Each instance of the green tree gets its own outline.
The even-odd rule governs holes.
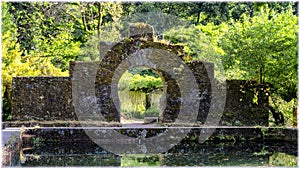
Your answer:
[[[67,71],[69,61],[74,60],[80,53],[80,43],[73,37],[78,34],[77,28],[74,26],[78,13],[77,6],[72,3],[37,2],[11,2],[7,3],[12,7],[8,10],[13,14],[12,21],[16,24],[18,35],[18,43],[20,43],[20,47],[23,56],[30,55],[34,55],[38,57],[45,57],[50,58],[52,63],[57,67]]]
[[[223,38],[221,45],[226,54],[222,59],[224,65],[227,72],[228,78],[236,78],[236,75],[240,76],[244,79],[251,79],[259,81],[261,83],[271,83],[272,85],[271,89],[273,94],[279,95],[284,101],[289,101],[293,99],[297,100],[297,70],[298,38],[298,20],[297,16],[293,14],[292,6],[290,6],[284,11],[278,12],[270,9],[266,3],[259,8],[259,12],[255,13],[255,16],[251,18],[249,15],[245,15],[238,21],[231,21],[229,24],[229,30]],[[237,75],[236,72],[240,72]]]
[[[209,62],[213,62],[215,67],[215,76],[220,80],[225,80],[222,72],[223,68],[221,60],[221,57],[224,53],[223,49],[218,46],[219,41],[220,42],[222,34],[228,30],[227,25],[223,24],[219,25],[215,25],[211,23],[206,25],[192,25],[188,28],[182,27],[178,29],[172,29],[164,33],[164,38],[168,41],[173,44],[183,45],[185,53],[185,58],[184,58],[187,62],[193,60],[199,60]]]
[[[81,12],[80,23],[82,24],[83,28],[87,34],[92,35],[97,34],[98,38],[101,39],[101,26],[106,23],[112,22],[116,22],[121,16],[122,10],[120,3],[116,2],[78,2],[78,6],[79,6]]]
[[[78,4],[81,10],[81,19],[79,22],[82,26],[86,34],[84,43],[82,43],[81,48],[82,52],[78,59],[79,60],[83,60],[90,61],[99,60],[100,56],[100,41],[107,42],[114,42],[120,40],[120,25],[119,20],[121,16],[122,10],[122,6],[117,2],[80,2]]]
[[[12,21],[12,16],[8,10],[10,6],[4,2],[2,4],[2,23],[6,25],[2,27],[2,72],[2,107],[3,117],[2,115],[3,120],[10,120],[11,102],[12,77],[19,76],[37,76],[48,75],[46,76],[55,75],[68,75],[65,73],[61,72],[61,70],[53,66],[49,58],[38,57],[30,55],[22,56],[22,52],[20,48],[20,44],[17,41],[17,30],[15,25]]]
[[[162,89],[163,86],[161,78],[145,74],[143,75],[140,74],[140,72],[131,73],[129,72],[133,70],[131,68],[130,70],[125,72],[122,76],[120,80],[118,88],[119,88],[119,90],[139,91],[146,92],[144,93],[149,93],[154,90],[157,89]]]

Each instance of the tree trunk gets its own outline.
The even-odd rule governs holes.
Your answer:
[[[101,30],[102,19],[101,6],[101,2],[98,2],[98,20],[97,29],[98,39],[100,42],[101,38],[101,34],[100,30]]]
[[[196,24],[199,24],[201,16],[201,12],[202,2],[201,4],[199,1],[198,6],[197,19]]]
[[[294,99],[293,112],[293,126],[296,127],[297,127],[297,101],[298,100]]]
[[[12,102],[12,84],[7,84],[6,87],[7,97],[10,108],[11,108]]]
[[[283,114],[279,111],[276,111],[272,106],[268,106],[268,107],[272,114],[275,120],[275,124],[278,125],[282,124],[283,126],[284,122],[284,118]]]
[[[98,42],[97,42],[99,53],[99,59],[101,59],[101,54],[102,56],[101,52],[101,48],[100,44],[101,38],[101,29],[102,19],[101,6],[101,2],[98,2],[98,21],[97,28]]]
[[[146,110],[150,108],[151,106],[151,98],[149,93],[146,93],[146,103],[145,108]]]
[[[196,23],[199,24],[201,15],[201,11],[199,10],[197,15],[197,19]]]
[[[263,67],[260,67],[259,80],[261,85],[262,83],[263,85]]]
[[[82,20],[85,32],[86,31],[87,33],[88,30],[86,20],[85,13],[85,9],[82,5],[81,8],[81,12]]]
[[[8,116],[11,115],[12,101],[12,96],[11,98],[12,90],[11,84],[8,84],[4,87],[6,87],[5,91],[4,91],[2,100],[2,104],[5,102],[3,102],[6,98],[6,104],[5,106],[7,107],[2,107],[2,120],[6,121],[7,119],[8,121]],[[3,104],[2,106],[4,106]]]

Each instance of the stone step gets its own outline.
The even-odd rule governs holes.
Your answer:
[[[41,166],[45,167],[49,166],[53,167],[54,166],[109,166],[120,166],[121,164],[121,157],[116,155],[85,155],[81,154],[77,155],[64,155],[60,156],[54,155],[44,155],[30,154],[26,154],[28,155],[23,155],[22,160],[20,165],[24,167],[30,167],[37,166],[35,167]]]
[[[158,117],[145,117],[144,119],[144,123],[142,124],[149,124],[158,123]]]
[[[189,133],[185,139],[188,140],[198,138],[198,136],[205,136],[207,135],[208,141],[237,140],[280,140],[284,141],[297,142],[298,134],[298,130],[295,128],[277,128],[255,127],[227,127],[217,126],[215,127],[152,127],[146,128],[136,127],[138,128],[130,127],[88,127],[84,128],[80,127],[57,127],[53,128],[49,127],[33,128],[27,128],[23,134],[28,135],[36,135],[36,137],[39,137],[39,141],[46,142],[79,142],[90,141],[90,139],[86,132],[91,133],[101,133],[102,140],[109,139],[111,135],[115,132],[122,134],[131,138],[145,138],[154,137],[167,131],[172,134],[167,138],[171,139],[175,139],[181,133]],[[34,136],[27,139],[36,139]],[[209,131],[213,131],[212,135]]]

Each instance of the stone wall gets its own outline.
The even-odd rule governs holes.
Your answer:
[[[74,109],[74,102],[77,106],[80,100],[80,105],[84,104],[83,108],[88,111],[94,107],[91,106],[98,106],[96,103],[90,100],[95,91],[95,76],[99,62],[72,62],[70,65],[70,77],[17,77],[13,78],[12,116],[14,121],[28,121],[32,120],[43,121],[64,120],[69,121],[78,119]],[[244,125],[253,126],[260,125],[267,126],[269,113],[267,108],[268,86],[260,85],[253,81],[227,80],[226,83],[226,103],[222,119],[220,124],[237,126]],[[210,107],[218,103],[211,103],[211,85],[208,77],[213,77],[213,71],[206,71],[205,66],[201,61],[188,63],[189,68],[193,71],[199,85],[200,94],[206,92],[206,97],[202,98],[197,119],[201,125],[206,120]],[[162,110],[160,120],[163,122],[173,122],[177,116],[181,105],[180,100],[180,93],[177,82],[166,74],[161,73],[165,82],[165,89],[167,93],[166,100],[166,106]],[[81,95],[74,100],[72,98],[72,84],[78,81],[83,85],[73,86],[73,90],[77,90]],[[115,119],[115,121],[119,121],[119,114],[116,107],[112,115]],[[213,64],[205,63],[207,68],[213,70]],[[90,117],[85,113],[86,119],[93,120],[93,116]],[[101,119],[105,121],[108,119]],[[74,71],[76,65],[76,71]],[[202,77],[207,77],[206,79]]]
[[[12,83],[13,88],[12,91],[12,115],[14,121],[23,121],[36,120],[40,121],[47,120],[45,121],[62,120],[77,120],[72,104],[72,97],[71,82],[69,77],[14,77]]]
[[[68,120],[120,122],[120,101],[118,95],[118,84],[119,80],[125,71],[131,68],[141,66],[146,66],[154,71],[163,79],[164,85],[164,97],[162,101],[159,120],[164,123],[171,123],[181,121],[187,124],[192,116],[193,118],[198,111],[198,114],[193,122],[197,121],[201,126],[207,120],[209,112],[218,110],[212,108],[222,107],[220,100],[226,102],[223,115],[221,112],[214,118],[221,119],[222,114],[221,125],[234,125],[238,126],[243,125],[268,125],[268,86],[260,85],[253,81],[246,81],[234,80],[228,81],[224,87],[214,78],[214,64],[209,62],[195,61],[185,63],[183,59],[184,53],[183,46],[166,44],[152,41],[151,34],[145,33],[145,34],[133,36],[115,44],[104,52],[100,62],[70,62],[70,77],[19,77],[13,78],[13,87],[12,110],[13,120],[25,121],[32,120],[46,121],[59,120]],[[218,96],[219,98],[215,99],[216,95],[212,93],[212,89],[218,88],[226,94]],[[195,77],[197,91],[189,87],[191,82],[189,76]],[[184,114],[178,113],[184,108]],[[199,103],[199,109],[194,106]],[[191,74],[187,75],[190,70]]]
[[[212,97],[212,88],[214,84],[214,64],[209,62],[194,61],[187,64],[192,71],[194,76],[195,77],[198,84],[199,94],[199,99],[200,103],[197,118],[197,122],[201,124],[203,124],[205,121],[209,112],[210,108],[213,104],[217,104],[211,102],[212,100],[211,95]]]
[[[222,124],[225,125],[237,125],[237,126],[241,125],[258,126],[256,125],[268,126],[269,111],[268,106],[269,87],[267,83],[263,85],[259,84],[255,81],[235,80],[226,80],[226,102],[224,112],[222,118]]]

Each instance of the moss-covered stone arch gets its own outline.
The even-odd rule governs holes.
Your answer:
[[[123,68],[117,71],[115,70],[119,69],[120,64],[137,51],[145,51],[148,49],[158,49],[172,53],[176,57],[180,58],[183,63],[183,46],[165,44],[149,40],[145,40],[139,36],[133,36],[118,43],[111,48],[101,60],[96,75],[95,83],[96,91],[95,90],[99,111],[106,121],[116,121],[120,123],[119,98],[116,94],[112,94],[112,90],[117,90],[118,81],[124,72],[131,66],[129,61],[127,65]],[[164,110],[161,109],[159,120],[162,122],[174,122],[176,119],[180,111],[181,101],[181,95],[178,83],[173,77],[164,70],[156,68],[155,65],[152,67],[148,65],[148,67],[152,69],[159,74],[163,81],[165,97],[165,105]],[[202,62],[194,62],[187,65],[194,72],[196,72],[195,77],[197,79],[198,87],[202,86],[198,93],[199,99],[203,91],[210,93],[210,85],[208,74]],[[167,64],[173,62],[173,60],[160,57],[162,58],[158,58],[157,62],[161,60]],[[208,114],[209,106],[205,110],[204,116]],[[201,67],[201,71],[196,71]],[[208,89],[207,90],[203,89],[203,86]],[[173,68],[177,70],[181,68]],[[203,106],[201,110],[203,113]],[[204,118],[198,118],[199,120]],[[204,74],[205,78],[203,78]]]

